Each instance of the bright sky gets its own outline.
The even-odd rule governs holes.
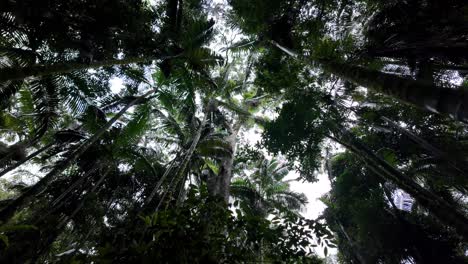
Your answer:
[[[308,199],[308,204],[305,209],[301,214],[308,219],[316,219],[323,211],[327,207],[318,199],[330,190],[330,182],[327,175],[323,173],[317,174],[318,181],[314,183],[302,182],[294,181],[289,183],[292,191],[304,193]],[[261,140],[261,131],[255,127],[243,133],[244,140],[245,140],[252,145],[254,145]],[[119,93],[124,87],[122,79],[118,78],[112,78],[110,81],[112,93]],[[213,11],[217,14],[217,21],[223,20],[223,12],[215,9],[222,9],[220,6],[226,7],[225,0],[217,0]],[[231,35],[227,39],[236,39],[241,37],[237,34],[237,32],[223,32],[224,34]],[[287,177],[287,179],[294,179],[299,177],[298,173],[292,170]],[[316,249],[316,253],[323,257],[323,250]],[[215,43],[213,48],[220,48],[220,43]],[[336,254],[336,250],[329,250],[329,254]],[[228,28],[222,27],[217,29],[224,31]]]
[[[309,202],[306,208],[302,213],[303,216],[309,219],[316,219],[326,207],[325,204],[318,200],[322,196],[330,190],[330,182],[327,175],[321,172],[318,176],[318,181],[314,183],[303,182],[299,182],[295,181],[290,183],[291,189],[294,191],[304,193],[307,197]],[[257,129],[251,129],[244,134],[245,140],[252,145],[254,145],[261,140],[261,132]],[[113,93],[117,93],[124,88],[122,80],[118,78],[114,78],[110,80],[111,85],[111,89]],[[295,172],[291,171],[286,179],[293,179],[298,178],[299,175]]]
[[[320,173],[317,175],[318,181],[313,183],[305,182],[294,181],[290,182],[290,186],[292,191],[303,193],[307,196],[308,203],[305,209],[301,214],[308,219],[316,219],[323,211],[326,207],[326,205],[318,199],[328,192],[329,192],[331,188],[327,173]],[[254,145],[261,140],[261,131],[256,127],[249,130],[244,133],[244,138],[250,145]],[[294,171],[290,171],[286,179],[295,179],[299,177],[298,173]],[[324,258],[323,249],[318,248],[314,248],[315,252],[320,256]],[[335,255],[338,251],[335,249],[328,249],[329,255]]]
[[[314,183],[302,182],[295,181],[290,183],[291,188],[293,191],[300,192],[304,193],[307,197],[309,202],[305,211],[301,214],[305,217],[309,219],[316,219],[326,207],[325,204],[318,200],[323,194],[327,193],[330,189],[330,182],[327,175],[321,172],[318,176],[318,181]],[[259,129],[252,129],[244,133],[245,140],[252,145],[254,145],[261,140],[261,135]],[[294,171],[290,171],[289,176],[288,174],[287,179],[294,179],[299,177],[298,173]]]

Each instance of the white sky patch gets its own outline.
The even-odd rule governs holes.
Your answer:
[[[331,187],[328,177],[325,173],[321,173],[317,175],[318,181],[313,183],[297,181],[290,182],[290,186],[293,191],[304,193],[308,199],[308,203],[306,207],[306,210],[302,212],[303,216],[309,219],[316,219],[323,211],[326,207],[326,205],[318,199],[326,193],[330,191]],[[294,179],[300,176],[297,172],[291,171],[287,177],[287,179]]]
[[[323,211],[326,207],[325,204],[318,200],[321,197],[326,193],[330,191],[331,187],[328,177],[325,173],[321,173],[317,175],[318,181],[313,183],[298,181],[294,181],[290,182],[291,190],[298,192],[304,193],[308,199],[308,203],[305,210],[300,213],[305,217],[309,219],[316,219]],[[257,128],[253,128],[245,131],[244,136],[245,140],[251,145],[255,145],[257,143],[261,140],[261,131]],[[294,171],[290,171],[288,175],[284,180],[289,180],[298,178],[299,174]]]
[[[125,88],[123,84],[123,80],[120,78],[114,77],[109,80],[111,86],[110,88],[112,92],[116,94],[119,93]]]
[[[307,196],[308,202],[305,208],[301,213],[301,215],[308,219],[317,219],[325,209],[326,205],[318,199],[331,190],[331,186],[327,173],[319,173],[317,176],[318,181],[313,183],[300,181],[293,181],[289,182],[291,191],[303,193]],[[248,130],[243,133],[243,138],[252,146],[261,141],[261,130],[256,126],[253,128]],[[300,175],[295,171],[290,171],[285,180],[297,179]],[[320,257],[325,257],[323,249],[319,246],[312,248]],[[328,248],[328,255],[337,255],[337,249]],[[267,155],[268,159],[272,156]]]

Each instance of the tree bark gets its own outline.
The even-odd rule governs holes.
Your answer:
[[[467,72],[468,70],[468,66],[455,64],[446,64],[434,63],[430,65],[432,66],[434,70],[450,70],[463,72]],[[395,65],[409,67],[407,62],[405,62],[398,60],[393,60],[391,61],[384,61],[384,63],[392,65]]]
[[[230,191],[230,187],[232,176],[233,165],[236,151],[237,136],[240,129],[243,123],[243,119],[239,119],[234,125],[230,134],[226,139],[229,143],[231,152],[231,154],[224,159],[218,176],[218,185],[219,183],[218,191],[218,195],[222,197],[227,204],[229,203]]]
[[[391,48],[393,47],[376,50],[371,50],[367,53],[371,56],[377,57],[398,58],[406,58],[408,57],[419,58],[436,57],[444,59],[460,61],[460,60],[468,58],[468,44],[464,41],[460,41],[456,42],[450,41],[431,40],[430,44],[426,42],[412,43],[406,44],[402,46]]]
[[[129,108],[143,100],[149,95],[155,91],[152,90],[135,99],[128,104],[121,110],[90,138],[71,154],[66,160],[59,164],[46,175],[38,182],[11,202],[0,211],[0,222],[5,223],[20,209],[24,208],[27,203],[32,200],[34,196],[38,194],[48,186],[52,180],[66,169],[93,144],[122,116]]]
[[[340,138],[335,138],[336,141],[344,146],[354,153],[374,170],[378,171],[378,175],[396,184],[401,189],[411,195],[415,200],[429,211],[443,223],[454,228],[457,232],[457,233],[463,237],[465,241],[468,241],[468,220],[466,216],[444,200],[422,187],[414,181],[396,169],[369,149],[367,147],[348,131],[343,129],[336,133]]]
[[[427,82],[420,81],[404,78],[394,75],[364,68],[359,66],[350,65],[343,63],[327,61],[321,61],[322,68],[332,74],[361,86],[363,86],[376,92],[391,96],[402,101],[434,113],[449,115],[453,119],[468,123],[468,93],[460,89],[456,89],[442,88]]]
[[[308,63],[319,64],[324,70],[341,78],[379,93],[385,94],[433,113],[448,115],[453,119],[468,123],[468,93],[461,89],[456,89],[442,88],[427,82],[409,79],[390,74],[364,68],[359,66],[351,65],[345,63],[322,60],[316,61],[304,58]],[[289,55],[295,58],[300,58],[297,53],[272,41],[271,43]]]
[[[453,168],[462,174],[467,175],[468,169],[468,163],[462,159],[458,159],[460,158],[451,156],[447,153],[442,151],[435,147],[425,140],[416,135],[410,131],[402,127],[395,122],[388,118],[382,115],[381,119],[387,122],[391,126],[405,135],[419,146],[427,151],[435,157],[440,158],[444,160]]]

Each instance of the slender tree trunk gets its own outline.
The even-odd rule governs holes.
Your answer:
[[[166,168],[165,172],[162,176],[158,181],[150,194],[144,204],[145,205],[140,208],[140,211],[145,209],[145,206],[149,205],[156,195],[159,189],[164,182],[167,177],[174,167],[175,166],[177,157],[171,161],[169,166]]]
[[[22,232],[14,233],[12,244],[7,250],[0,255],[0,263],[36,263],[38,258],[39,258],[46,252],[47,252],[51,245],[63,231],[66,223],[75,216],[84,205],[86,200],[96,191],[108,174],[110,170],[107,170],[94,185],[91,185],[81,202],[77,203],[75,210],[70,213],[69,208],[61,208],[56,212],[53,207],[44,217],[40,211],[36,211],[36,216],[29,219],[31,220],[38,229],[31,232]],[[23,243],[26,238],[27,243]]]
[[[433,63],[431,66],[436,70],[450,70],[463,72],[467,72],[468,70],[468,66],[462,65],[452,64],[454,65],[448,64]],[[390,61],[383,61],[384,63],[394,65],[403,66],[408,67],[408,64],[409,63],[398,60],[394,60]]]
[[[132,64],[133,63],[141,63],[153,61],[153,60],[170,58],[180,56],[176,55],[174,56],[168,56],[164,57],[160,56],[150,57],[133,57],[122,59],[112,59],[101,61],[94,61],[90,63],[70,62],[60,63],[45,65],[37,65],[25,67],[20,67],[0,68],[0,83],[7,81],[22,80],[29,77],[39,77],[57,74],[67,73],[80,70],[90,69],[94,69],[103,67]]]
[[[322,60],[318,61],[312,61],[312,64],[319,64],[324,70],[341,78],[379,93],[387,95],[434,113],[449,115],[453,119],[468,123],[468,93],[461,89],[454,89],[442,88],[427,82],[413,80],[382,72],[344,63]],[[271,42],[277,47],[292,57],[299,58],[298,54],[282,46],[275,42]],[[303,60],[311,62],[308,58]]]
[[[467,174],[468,170],[468,164],[463,160],[457,158],[459,157],[451,157],[449,154],[442,151],[435,147],[425,140],[416,135],[410,131],[402,127],[395,122],[384,116],[382,116],[381,119],[387,122],[391,126],[405,135],[414,142],[434,156],[440,158],[444,159],[450,166],[462,174]]]
[[[412,104],[418,107],[434,113],[449,115],[452,118],[464,122],[468,122],[468,93],[461,89],[451,89],[438,87],[428,82],[413,80],[404,78],[390,74],[368,69],[362,67],[335,62],[330,62],[321,62],[323,69],[342,78],[359,85],[363,86],[376,92],[391,96],[404,102]]]
[[[2,171],[0,173],[0,177],[2,177],[9,172],[17,168],[25,163],[31,159],[35,157],[52,146],[55,142],[48,144],[39,149],[32,153],[22,160],[17,162],[16,163],[9,166]]]
[[[129,103],[91,137],[70,155],[66,160],[59,164],[46,175],[38,182],[11,202],[0,211],[0,222],[5,223],[20,209],[24,208],[27,203],[32,200],[34,196],[38,194],[46,188],[52,180],[66,169],[93,144],[122,116],[129,108],[143,100],[155,90],[152,90],[135,99]]]
[[[63,228],[73,217],[75,217],[78,212],[82,209],[86,202],[91,196],[101,185],[111,170],[109,169],[105,172],[104,172],[97,182],[94,185],[91,189],[89,193],[86,194],[86,195],[72,213],[64,218],[57,227],[59,230]]]
[[[187,151],[181,165],[178,169],[178,173],[175,176],[175,182],[173,188],[173,192],[175,192],[176,187],[180,184],[181,184],[180,188],[185,188],[185,184],[187,172],[187,167],[191,160],[201,138],[201,133],[202,135],[203,130],[207,123],[207,119],[208,111],[204,111],[206,112],[198,130],[194,138],[190,147]],[[183,198],[178,196],[176,199],[176,204],[180,204],[183,202],[178,200]],[[180,190],[179,195],[181,192]]]
[[[361,264],[365,264],[369,263],[366,258],[365,258],[361,252],[360,247],[357,245],[355,243],[348,234],[342,224],[337,220],[335,220],[338,225],[339,226],[342,233],[345,237],[349,244],[349,245],[354,251],[355,256]]]
[[[396,169],[374,153],[348,131],[342,129],[336,133],[341,138],[335,140],[347,148],[354,153],[373,169],[377,170],[379,176],[396,184],[401,189],[409,194],[420,204],[428,210],[443,223],[456,229],[459,235],[460,235],[468,242],[468,218],[447,202],[431,192],[423,188],[410,178],[404,175]]]
[[[207,122],[207,117],[208,113],[206,111],[204,117],[192,141],[192,144],[186,152],[180,166],[175,170],[176,174],[169,184],[170,185],[174,184],[176,186],[180,179],[185,174],[183,174],[187,167],[200,140],[203,129]],[[155,187],[152,191],[145,203],[146,205],[150,204],[150,203],[157,193],[160,187],[174,167],[176,161],[175,158],[169,167],[168,167],[163,175],[157,183]],[[158,210],[168,192],[171,192],[173,188],[172,186],[168,186],[168,190],[163,194],[156,208]],[[141,208],[144,209],[144,206]]]

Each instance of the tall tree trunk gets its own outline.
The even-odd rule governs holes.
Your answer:
[[[438,71],[439,70],[450,70],[464,72],[468,72],[468,66],[455,64],[446,64],[436,63],[434,62],[431,66],[434,70]],[[403,66],[408,67],[408,63],[400,60],[393,60],[389,61],[384,61],[384,63],[394,65]]]
[[[369,263],[362,253],[360,248],[351,238],[346,231],[342,224],[337,220],[335,220],[338,226],[339,226],[342,233],[345,237],[348,242],[349,246],[353,249],[355,256],[355,257],[361,264],[365,264]]]
[[[468,122],[468,93],[461,89],[454,89],[442,88],[427,82],[420,81],[403,78],[398,76],[374,70],[370,70],[362,67],[337,62],[323,61],[321,63],[323,69],[344,79],[372,90],[376,92],[391,96],[404,102],[409,103],[426,110],[435,113],[448,115],[452,118],[464,122]]]
[[[196,133],[188,150],[183,154],[183,158],[181,162],[179,167],[175,169],[175,174],[173,178],[169,184],[167,191],[162,195],[160,200],[156,208],[158,210],[166,196],[168,192],[173,192],[173,190],[178,184],[181,178],[185,179],[184,174],[186,171],[188,165],[191,160],[197,146],[201,138],[203,130],[206,125],[207,121],[208,111],[205,112],[203,119]],[[149,205],[156,195],[159,189],[167,177],[172,171],[176,162],[175,158],[170,164],[171,164],[166,170],[162,177],[160,178],[145,202],[145,205]],[[210,101],[205,109],[209,109]],[[141,210],[145,209],[144,205]]]
[[[430,42],[409,43],[392,48],[385,48],[374,50],[368,51],[368,55],[376,57],[399,58],[406,58],[408,57],[419,58],[436,57],[440,59],[444,59],[452,61],[460,61],[464,59],[468,59],[468,43],[462,40],[460,41],[439,41],[439,43],[435,42],[435,40],[431,40]]]
[[[205,114],[201,123],[194,138],[193,137],[192,143],[190,147],[187,151],[181,165],[178,169],[173,187],[169,186],[173,193],[174,194],[177,188],[178,184],[180,184],[181,191],[179,191],[179,195],[176,198],[176,204],[182,204],[182,198],[180,195],[182,191],[185,187],[185,183],[187,178],[187,168],[191,160],[201,138],[202,133],[207,123],[208,111],[205,111]],[[209,107],[207,105],[207,110]]]
[[[324,60],[312,61],[312,64],[319,64],[324,70],[341,78],[379,93],[387,95],[434,113],[449,115],[453,119],[468,123],[468,93],[461,89],[451,89],[439,87],[428,82],[413,80],[382,72],[344,63]],[[271,43],[294,58],[299,58],[298,54],[282,46],[275,42]],[[309,58],[304,60],[310,62]]]
[[[231,152],[223,161],[220,170],[218,177],[218,195],[222,197],[227,204],[229,203],[230,191],[230,187],[232,176],[233,166],[236,150],[237,136],[239,131],[243,124],[243,120],[241,117],[234,125],[230,134],[226,139],[229,144]]]
[[[339,135],[339,138],[335,138],[336,141],[344,146],[354,153],[366,163],[372,170],[376,170],[381,177],[396,184],[401,189],[411,195],[415,200],[429,211],[443,223],[454,228],[457,232],[457,233],[463,237],[465,241],[468,241],[468,218],[461,212],[460,212],[450,204],[431,192],[423,188],[414,181],[400,172],[365,146],[362,142],[349,132],[343,129],[336,131],[336,135]]]
[[[57,74],[67,73],[80,70],[90,69],[94,69],[108,66],[125,65],[133,63],[140,63],[149,62],[153,60],[171,58],[179,56],[178,54],[174,56],[168,56],[164,57],[160,56],[150,57],[133,57],[122,59],[112,59],[101,61],[94,61],[90,63],[71,62],[59,63],[47,65],[36,65],[25,67],[18,67],[0,68],[0,83],[7,81],[22,80],[29,77],[39,77]]]
[[[26,157],[22,160],[15,163],[9,166],[2,171],[0,173],[0,177],[2,177],[9,172],[17,168],[25,163],[31,159],[35,157],[52,146],[55,142],[52,142],[40,148]]]
[[[85,201],[92,196],[108,174],[110,170],[108,169],[95,184],[91,184],[87,189],[88,191],[81,201],[77,200],[67,207],[63,207],[58,210],[52,207],[45,217],[40,210],[36,210],[34,217],[31,217],[29,221],[33,222],[37,230],[25,231],[17,231],[12,237],[11,245],[6,250],[0,254],[0,263],[36,263],[38,258],[39,258],[46,252],[47,252],[52,244],[63,231],[66,225],[78,212],[84,205]],[[76,207],[73,211],[71,209],[76,203]],[[27,243],[23,241],[27,239]],[[92,172],[96,172],[94,169]],[[28,225],[30,222],[26,222]],[[48,206],[53,207],[53,205]]]
[[[382,115],[381,119],[387,122],[391,126],[405,135],[419,146],[429,152],[429,154],[433,155],[434,157],[441,158],[447,162],[452,168],[456,170],[462,174],[467,175],[468,169],[468,163],[459,157],[454,157],[445,152],[440,150],[422,138],[416,135],[407,129],[402,127],[398,124],[390,119]]]
[[[145,99],[149,95],[155,91],[152,90],[135,99],[128,104],[121,110],[91,137],[72,153],[66,160],[59,164],[46,175],[38,182],[11,202],[0,211],[0,222],[5,223],[20,209],[24,208],[26,204],[34,198],[34,196],[38,194],[46,188],[52,180],[66,169],[93,144],[122,116],[129,108]]]

